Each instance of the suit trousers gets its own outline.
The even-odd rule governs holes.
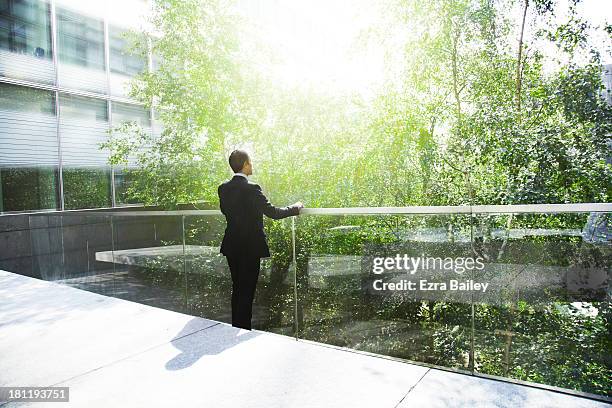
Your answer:
[[[232,326],[251,330],[252,308],[256,287],[260,271],[260,257],[231,256],[226,256],[231,273],[232,281],[232,292],[231,296],[232,318]]]

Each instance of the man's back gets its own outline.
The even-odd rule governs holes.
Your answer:
[[[263,193],[260,186],[249,181],[241,175],[235,175],[232,179],[222,184],[218,188],[221,212],[226,216],[227,224],[220,251],[224,256],[241,255],[259,257],[269,257],[270,253],[263,227],[263,214],[274,219],[279,219],[299,214],[299,207],[295,206],[283,207],[276,207],[272,205]]]

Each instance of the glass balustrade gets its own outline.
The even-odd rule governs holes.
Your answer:
[[[130,216],[128,212],[126,215],[111,215],[113,235],[113,252],[97,255],[112,263],[115,267],[114,278],[116,297],[179,312],[188,313],[186,293],[185,252],[183,237],[182,216]]]
[[[567,207],[567,211],[533,210],[516,207],[514,212],[499,206],[487,208],[451,207],[441,212],[433,207],[382,210],[361,209],[307,210],[300,216],[277,221],[266,219],[265,226],[272,257],[263,259],[253,307],[253,328],[473,374],[526,381],[601,395],[610,395],[610,276],[612,261],[611,215],[596,204],[590,212]],[[226,221],[218,211],[107,212],[77,211],[30,215],[29,220],[33,270],[39,277],[103,294],[223,322],[230,323],[232,279],[226,260],[219,252]]]
[[[116,295],[113,284],[113,273],[116,266],[111,262],[107,262],[99,257],[99,253],[109,253],[113,250],[111,217],[92,213],[86,214],[82,213],[67,215],[52,213],[29,216],[29,230],[31,250],[32,268],[33,275],[45,280],[54,281],[97,293],[110,296]]]
[[[225,228],[225,218],[221,215],[188,215],[184,217],[185,245],[186,249],[185,266],[187,277],[186,291],[191,314],[228,323],[231,323],[231,300],[232,282],[231,275],[226,259],[219,251]],[[260,265],[261,270],[258,280],[253,306],[252,328],[289,335],[293,335],[294,330],[293,311],[294,300],[293,281],[289,273],[291,257],[291,226],[289,220],[266,220],[265,225],[272,256],[268,258],[262,258]]]
[[[485,269],[478,272],[478,279],[490,282],[491,290],[474,298],[475,313],[474,336],[475,372],[540,383],[599,394],[609,393],[611,384],[605,373],[610,371],[610,271],[612,256],[610,214],[598,213],[573,213],[566,214],[475,214],[474,251],[485,259]]]
[[[357,215],[353,216],[317,215],[300,217],[296,222],[296,246],[299,337],[340,346],[448,367],[468,370],[470,365],[471,299],[464,293],[440,289],[440,284],[454,278],[462,279],[461,275],[443,269],[439,261],[448,258],[464,258],[470,256],[469,215]]]

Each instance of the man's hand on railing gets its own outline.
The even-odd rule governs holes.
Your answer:
[[[300,210],[304,208],[304,207],[303,203],[300,201],[297,202],[292,205],[293,207],[297,207],[299,211]]]

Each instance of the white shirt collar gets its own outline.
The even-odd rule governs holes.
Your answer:
[[[239,172],[237,173],[235,173],[234,176],[239,175],[237,176],[241,176],[247,179],[248,181],[248,178],[246,174]]]

